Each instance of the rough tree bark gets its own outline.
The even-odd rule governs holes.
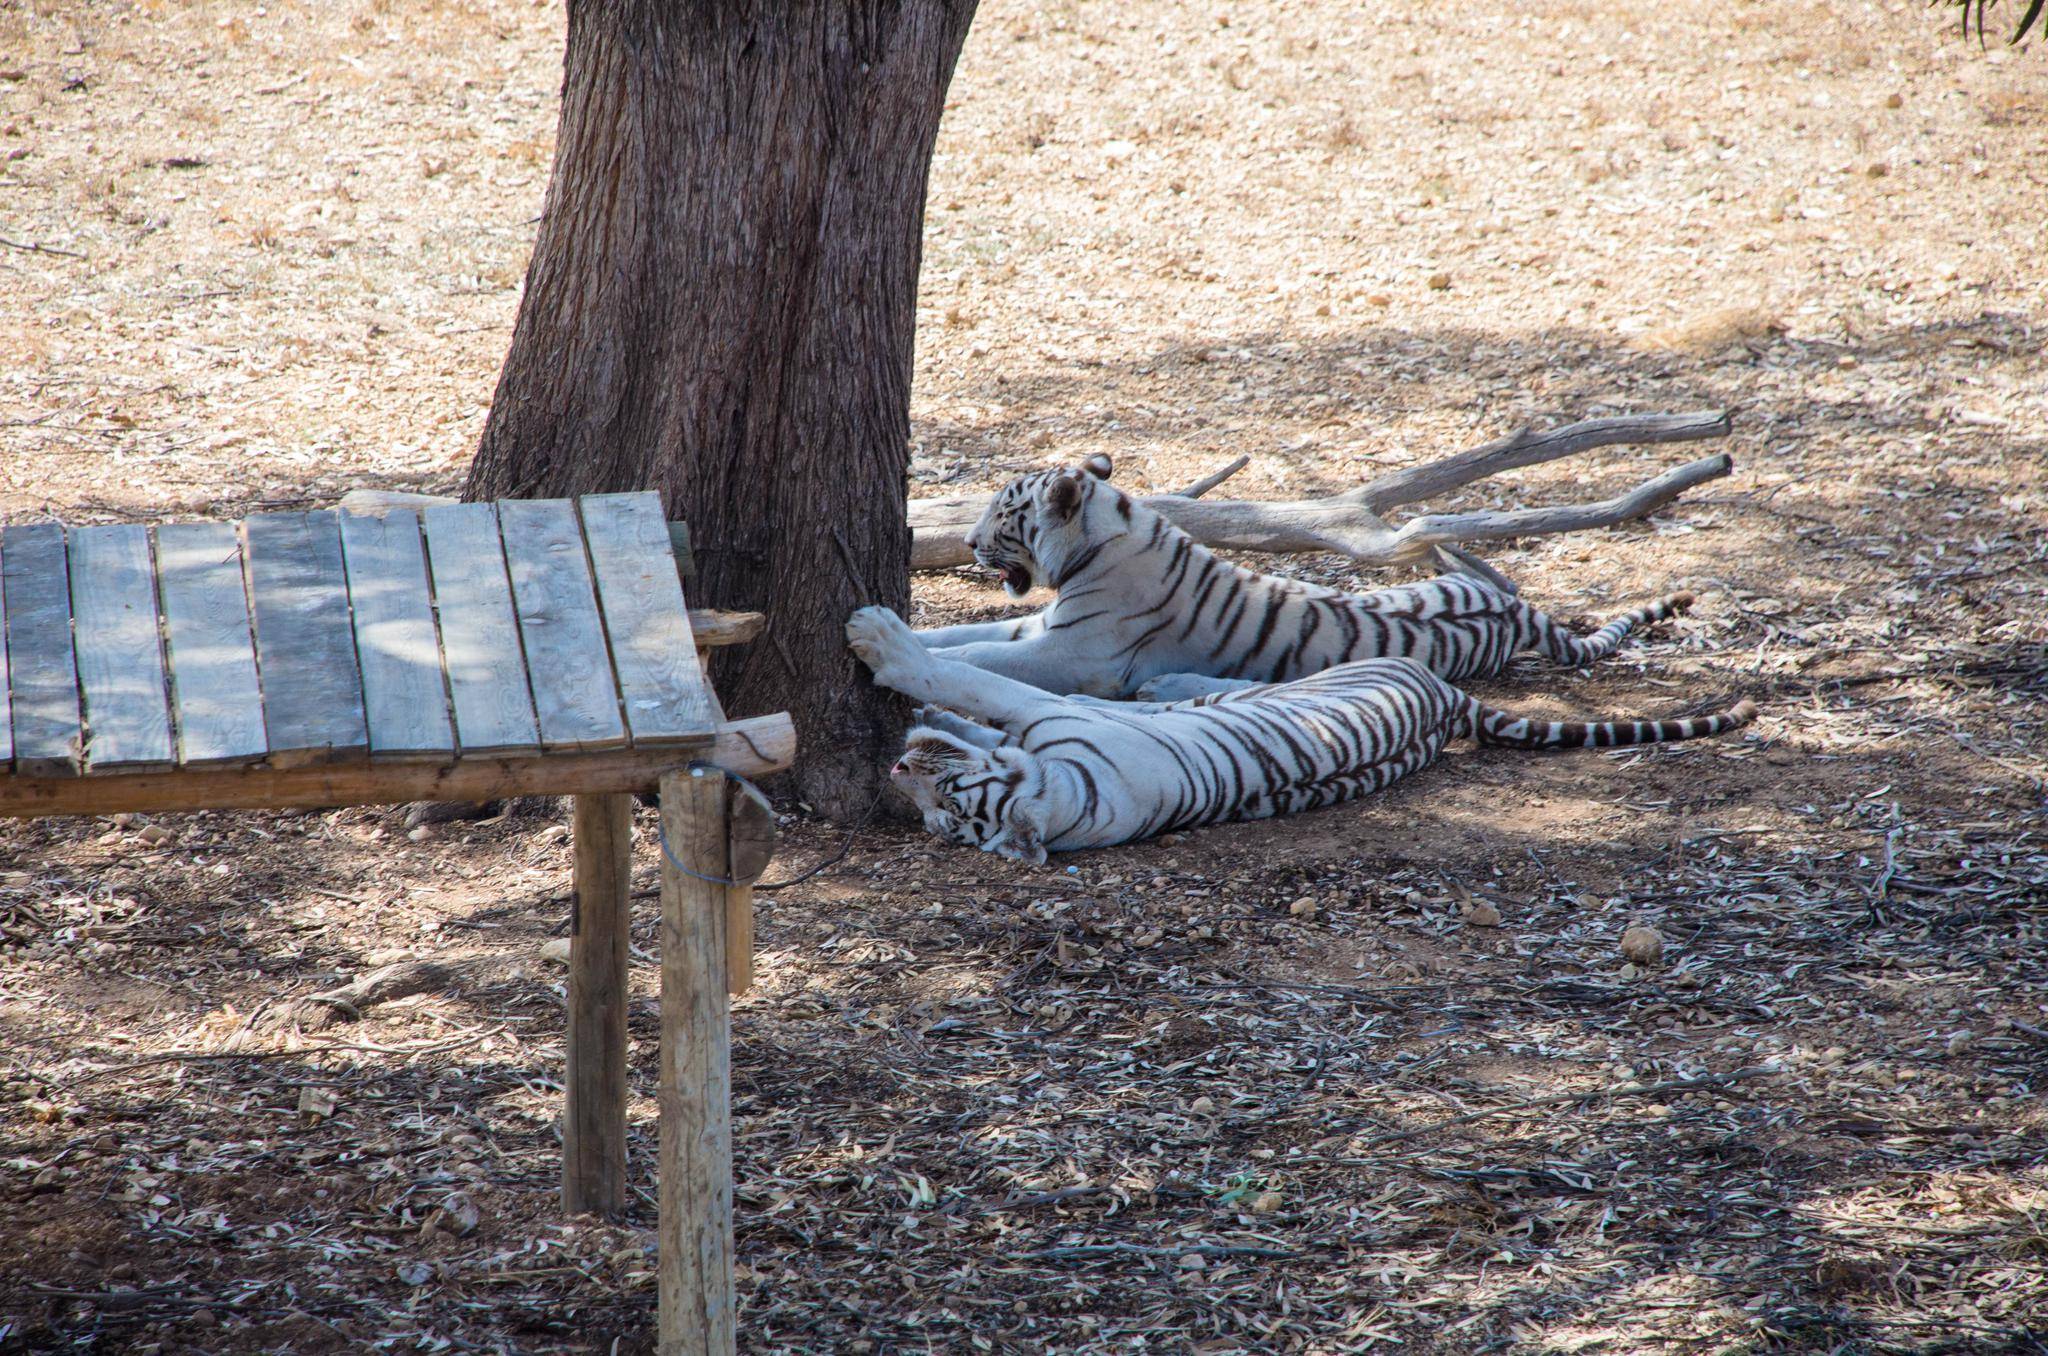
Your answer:
[[[788,709],[799,724],[798,793],[822,813],[847,818],[873,802],[903,724],[899,704],[864,680],[842,641],[843,618],[860,604],[907,605],[910,539],[905,504],[915,300],[927,175],[946,90],[975,7],[972,0],[571,0],[557,158],[515,331],[465,497],[532,497],[651,487],[691,528],[699,574],[692,602],[767,613],[764,640],[718,657],[712,677],[733,716]]]

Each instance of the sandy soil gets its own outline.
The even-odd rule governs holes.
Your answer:
[[[735,1073],[744,1345],[754,1351],[2041,1351],[2048,1337],[2044,799],[2048,472],[2040,223],[2048,206],[2048,93],[2039,53],[1983,52],[1919,5],[1573,3],[1359,7],[988,1],[970,39],[933,173],[914,414],[917,494],[994,486],[1020,468],[1107,450],[1130,487],[1170,487],[1244,452],[1246,496],[1311,494],[1532,423],[1617,411],[1734,408],[1738,470],[1643,525],[1488,552],[1539,603],[1586,618],[1691,587],[1696,614],[1589,674],[1520,666],[1487,694],[1534,710],[1666,713],[1753,695],[1765,716],[1739,740],[1618,756],[1466,753],[1365,804],[1024,868],[871,827],[820,877],[761,899],[761,984],[736,1010]],[[554,1215],[560,1061],[566,833],[544,817],[406,832],[395,811],[16,825],[0,846],[0,1352],[649,1351],[652,1201],[617,1225]],[[43,3],[0,3],[0,519],[175,518],[329,502],[352,485],[450,488],[482,427],[551,158],[562,10],[546,3]],[[315,1036],[270,1031],[274,1003],[404,955],[477,959],[479,981]],[[1521,505],[1620,490],[1690,450],[1611,450],[1488,485],[1452,504]],[[637,971],[635,1172],[651,1187],[652,968]],[[928,617],[996,615],[987,582],[961,573],[918,581]],[[843,834],[794,816],[780,872],[829,857]],[[1625,969],[1617,938],[1633,922],[1662,933],[1661,961]],[[1279,569],[1369,586],[1337,561],[1293,559]]]

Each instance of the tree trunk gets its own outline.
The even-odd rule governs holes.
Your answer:
[[[699,572],[693,603],[767,613],[764,639],[718,656],[713,677],[732,716],[789,709],[800,731],[796,789],[816,810],[845,819],[873,803],[903,724],[899,703],[867,682],[843,644],[845,616],[862,603],[907,606],[910,541],[905,512],[915,300],[928,169],[946,89],[974,10],[973,0],[571,0],[557,159],[511,347],[464,495],[475,500],[652,488],[690,528]]]

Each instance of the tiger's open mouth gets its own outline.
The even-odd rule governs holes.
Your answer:
[[[977,549],[975,553],[976,563],[983,568],[997,572],[1004,590],[1013,598],[1023,598],[1030,590],[1033,583],[1033,575],[1028,565],[1002,560],[991,551]]]

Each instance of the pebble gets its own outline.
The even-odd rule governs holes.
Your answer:
[[[1215,1103],[1208,1095],[1196,1097],[1190,1104],[1190,1110],[1194,1113],[1200,1115],[1210,1115],[1215,1111]]]
[[[1427,280],[1427,284],[1430,290],[1442,291],[1450,289],[1452,282],[1451,274],[1439,271],[1430,275]]]
[[[1188,1253],[1179,1258],[1178,1265],[1181,1270],[1188,1271],[1197,1271],[1204,1270],[1207,1265],[1206,1259],[1200,1253]]]
[[[457,1192],[447,1197],[438,1213],[443,1227],[458,1236],[465,1236],[475,1231],[481,1220],[479,1208],[470,1197],[463,1193]]]
[[[1502,924],[1503,916],[1497,907],[1490,902],[1480,901],[1467,907],[1463,915],[1463,921],[1471,926],[1485,928],[1497,928]]]
[[[1637,924],[1629,927],[1622,933],[1619,943],[1620,953],[1626,961],[1644,969],[1654,967],[1662,961],[1663,943],[1660,933],[1647,925]]]

